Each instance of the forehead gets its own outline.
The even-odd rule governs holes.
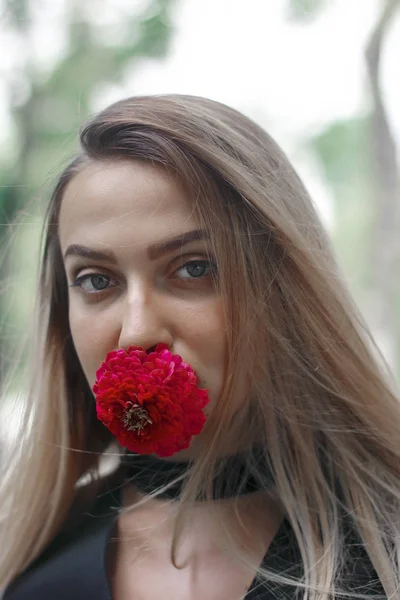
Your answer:
[[[59,232],[61,244],[70,243],[72,238],[79,238],[89,242],[89,238],[129,235],[138,238],[146,231],[155,238],[197,225],[190,201],[182,186],[164,168],[137,161],[99,162],[88,166],[71,180],[67,186],[62,199],[59,220]]]

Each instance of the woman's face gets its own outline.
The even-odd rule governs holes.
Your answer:
[[[162,342],[192,366],[198,375],[199,387],[208,389],[210,397],[210,409],[219,396],[223,385],[226,352],[225,329],[222,308],[222,301],[211,275],[216,266],[209,254],[210,245],[193,214],[189,200],[177,182],[161,168],[134,161],[99,161],[86,168],[69,183],[63,197],[60,215],[59,234],[69,288],[69,323],[76,351],[89,384],[93,386],[96,372],[108,352],[115,349],[135,345],[148,349]]]

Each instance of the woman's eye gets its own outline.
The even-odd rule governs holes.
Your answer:
[[[108,275],[100,273],[87,273],[76,278],[71,285],[71,287],[80,289],[86,294],[96,295],[109,290],[117,285],[116,281]],[[200,259],[187,262],[174,272],[174,276],[189,283],[198,280],[202,280],[216,273],[217,269],[216,265],[213,261]]]
[[[96,274],[89,274],[83,275],[77,278],[74,282],[71,287],[78,287],[82,289],[88,293],[94,293],[103,291],[107,289],[111,286],[115,285],[115,283],[108,275]]]
[[[214,262],[206,260],[194,260],[187,263],[181,267],[176,271],[177,275],[181,273],[180,277],[183,279],[199,279],[211,275],[211,273],[215,273],[217,268]],[[186,275],[184,274],[186,271]]]

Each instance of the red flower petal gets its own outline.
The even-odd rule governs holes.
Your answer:
[[[143,348],[135,346],[110,352],[96,373],[96,381],[93,388],[96,399],[97,416],[115,436],[121,445],[136,453],[143,454],[155,453],[163,457],[169,456],[189,446],[192,436],[200,433],[206,421],[203,409],[209,402],[208,392],[197,387],[198,379],[192,368],[178,355],[173,355],[165,344],[158,344],[154,351],[147,354]]]

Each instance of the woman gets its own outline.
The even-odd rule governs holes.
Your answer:
[[[343,286],[328,242],[305,189],[282,152],[266,133],[238,112],[212,101],[190,96],[135,97],[116,103],[91,120],[81,134],[82,152],[60,176],[48,209],[25,432],[8,472],[7,485],[3,485],[4,500],[10,507],[8,519],[3,523],[0,580],[7,600],[57,598],[234,600],[278,598],[399,597],[400,403],[371,354],[369,337]],[[112,350],[138,348],[150,354],[161,345],[191,365],[208,397],[205,428],[179,451],[164,458],[109,447],[117,440],[97,417],[94,397],[100,365]],[[118,467],[106,475],[101,466],[106,457],[117,457]]]

